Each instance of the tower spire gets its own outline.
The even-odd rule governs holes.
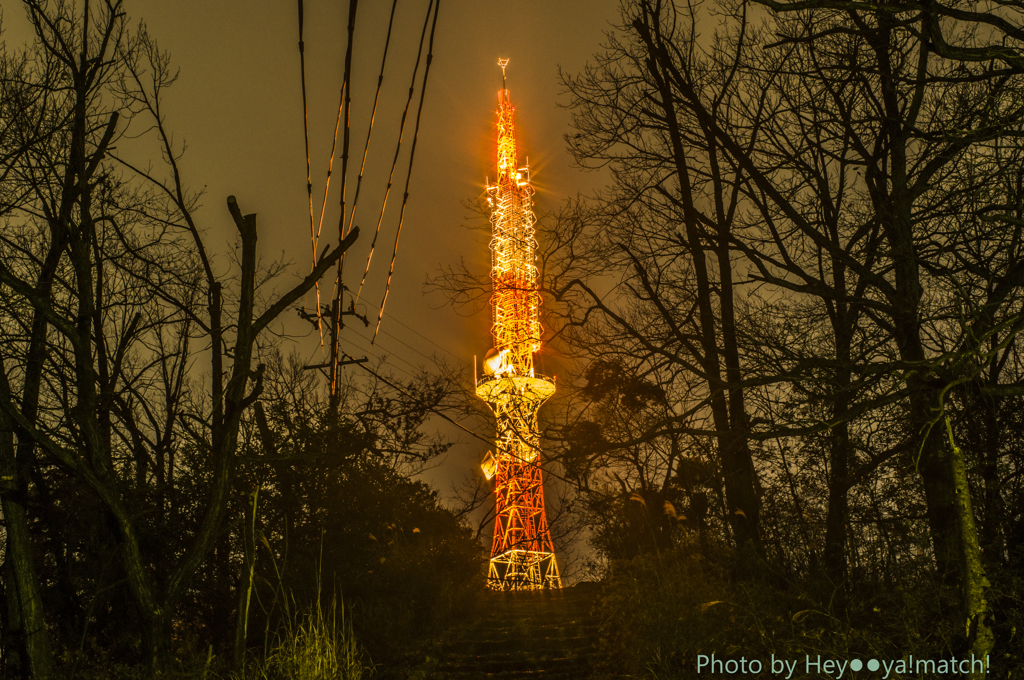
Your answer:
[[[505,70],[509,62],[509,58],[498,58],[498,65],[502,68],[503,85],[502,89],[507,91],[506,80],[506,75]]]
[[[496,455],[488,453],[483,467],[495,477],[496,517],[487,584],[498,590],[531,589],[562,586],[544,507],[537,414],[540,407],[555,391],[554,381],[535,372],[533,356],[541,347],[541,328],[539,318],[540,295],[536,260],[535,217],[532,210],[533,189],[528,167],[518,168],[513,106],[506,86],[505,71],[509,59],[498,59],[503,73],[503,88],[498,94],[497,127],[497,180],[486,188],[491,209],[492,239],[490,245],[492,253],[492,337],[494,345],[484,362],[485,375],[477,381],[476,394],[490,405],[497,421]]]

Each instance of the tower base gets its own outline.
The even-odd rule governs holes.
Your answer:
[[[561,588],[561,581],[554,553],[512,549],[491,558],[489,565],[488,586],[493,589],[502,591],[523,590],[534,590],[548,588]]]

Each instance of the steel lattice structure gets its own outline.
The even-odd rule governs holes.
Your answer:
[[[496,517],[487,584],[498,590],[531,589],[562,586],[544,507],[537,414],[540,407],[555,391],[554,381],[534,372],[534,353],[540,349],[541,327],[539,319],[540,297],[536,259],[535,218],[532,209],[533,189],[527,167],[518,168],[513,106],[504,82],[505,59],[499,61],[503,73],[503,87],[498,94],[497,180],[486,188],[491,209],[492,237],[490,247],[492,254],[492,333],[494,349],[486,365],[486,376],[477,382],[476,394],[490,405],[497,421],[496,455],[489,454],[484,466],[495,478]]]

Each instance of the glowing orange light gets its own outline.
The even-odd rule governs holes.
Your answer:
[[[497,427],[496,450],[493,461],[485,460],[484,471],[495,476],[496,516],[488,579],[490,587],[501,590],[561,587],[561,583],[544,507],[537,413],[541,404],[555,392],[554,381],[534,372],[533,354],[540,349],[541,327],[539,317],[540,296],[536,260],[535,217],[532,210],[533,189],[528,168],[518,168],[513,109],[507,88],[498,92],[497,180],[487,190],[491,212],[492,292],[492,333],[494,348],[484,360],[485,377],[477,382],[477,395],[488,402],[495,414]],[[503,85],[507,60],[498,60],[503,72]]]

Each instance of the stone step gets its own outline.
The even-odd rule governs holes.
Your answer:
[[[561,648],[552,647],[547,649],[529,650],[522,649],[517,651],[499,653],[467,654],[445,654],[441,659],[439,666],[450,668],[484,668],[488,670],[507,668],[526,668],[535,669],[560,666],[575,663],[587,657],[583,649]]]
[[[449,655],[478,655],[511,653],[523,651],[528,652],[532,651],[537,652],[558,649],[584,650],[589,647],[593,638],[586,635],[568,635],[562,636],[536,637],[493,637],[483,638],[475,637],[454,643],[446,650]]]
[[[504,671],[491,673],[487,672],[474,671],[450,673],[446,672],[438,672],[428,676],[429,680],[517,680],[522,679],[527,680],[534,678],[545,680],[580,680],[590,677],[588,670],[583,668],[558,671],[541,670],[535,671]]]
[[[588,635],[595,633],[599,627],[597,622],[584,619],[577,619],[565,621],[537,622],[531,626],[515,620],[497,621],[487,624],[476,624],[471,631],[467,631],[465,635],[477,640],[500,639],[513,636],[518,637],[537,638]]]
[[[562,606],[552,606],[525,608],[519,609],[501,606],[489,607],[489,610],[482,614],[478,626],[484,626],[496,621],[508,621],[513,620],[528,624],[540,624],[554,621],[561,622],[590,619],[590,609],[585,607],[573,608]]]
[[[589,653],[598,637],[598,624],[591,614],[592,604],[601,591],[594,583],[553,591],[537,591],[489,593],[479,618],[461,630],[455,638],[439,644],[412,666],[418,668],[409,677],[418,680],[473,680],[478,678],[563,680],[589,677]]]
[[[584,665],[578,656],[550,656],[543,654],[535,655],[481,656],[457,660],[445,660],[438,666],[438,670],[444,672],[487,672],[491,673],[509,671],[526,672],[549,671],[565,671],[579,668]]]

